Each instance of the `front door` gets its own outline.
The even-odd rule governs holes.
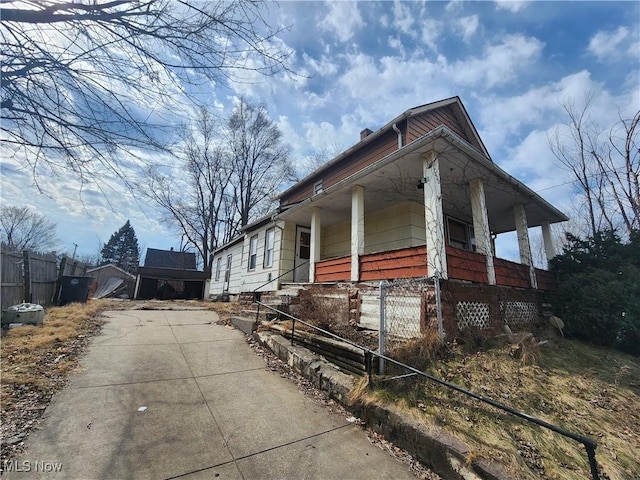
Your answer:
[[[304,283],[309,282],[309,272],[310,246],[311,230],[308,228],[298,226],[296,232],[296,243],[294,279],[294,283]]]

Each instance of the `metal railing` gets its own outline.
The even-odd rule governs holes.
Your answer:
[[[388,362],[408,371],[410,373],[394,378],[400,378],[410,376],[416,376],[423,377],[442,386],[451,389],[532,423],[547,429],[582,444],[586,450],[590,467],[592,480],[600,480],[595,453],[597,443],[591,438],[571,432],[545,421],[532,416],[496,401],[465,389],[459,386],[419,370],[411,366],[339,336],[269,305],[263,303],[257,300],[259,315],[260,305],[276,313],[281,316],[292,320],[291,344],[294,345],[295,326],[298,322],[325,335],[346,343],[352,346],[363,350],[364,354],[369,387],[373,387],[373,357],[377,357],[382,361]]]
[[[258,290],[283,277],[288,274],[309,263],[309,261],[306,261],[283,273],[277,277],[269,280],[261,285],[255,288],[252,292],[253,294],[260,293]]]

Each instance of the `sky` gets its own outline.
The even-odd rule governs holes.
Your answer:
[[[498,165],[569,215],[576,190],[569,173],[557,164],[546,139],[566,118],[561,105],[569,99],[579,105],[589,93],[593,96],[591,116],[603,126],[611,126],[620,116],[631,117],[640,107],[640,2],[457,1],[447,2],[292,2],[268,3],[266,15],[272,26],[287,26],[279,37],[282,46],[291,50],[290,68],[300,75],[279,74],[271,78],[247,71],[241,81],[228,86],[213,86],[206,93],[212,106],[223,115],[229,112],[238,96],[263,103],[292,148],[292,159],[302,170],[319,151],[340,152],[357,142],[362,128],[375,130],[409,108],[459,95],[491,156]],[[41,179],[39,187],[15,159],[2,158],[3,173],[0,185],[3,205],[29,205],[58,225],[59,251],[95,256],[111,235],[129,219],[143,248],[180,248],[181,237],[169,228],[153,205],[123,190],[117,183],[106,180],[100,189],[80,189],[77,180],[68,176]],[[498,254],[509,259],[518,255],[514,235],[499,240]]]

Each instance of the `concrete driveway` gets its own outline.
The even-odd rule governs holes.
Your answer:
[[[42,424],[28,439],[26,453],[11,464],[13,471],[5,473],[4,478],[117,479],[385,479],[414,478],[408,468],[371,444],[360,429],[301,394],[293,384],[267,369],[264,360],[255,355],[240,332],[214,323],[219,318],[211,311],[133,310],[107,313],[108,321],[101,335],[93,339],[88,354],[81,362],[81,372],[71,378],[68,387],[57,394],[45,412]]]

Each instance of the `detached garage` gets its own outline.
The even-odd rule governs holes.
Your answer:
[[[136,282],[135,299],[160,299],[164,300],[181,299],[203,299],[205,295],[205,288],[210,276],[207,272],[197,270],[195,253],[162,250],[149,248],[146,254],[144,266],[139,267]]]

